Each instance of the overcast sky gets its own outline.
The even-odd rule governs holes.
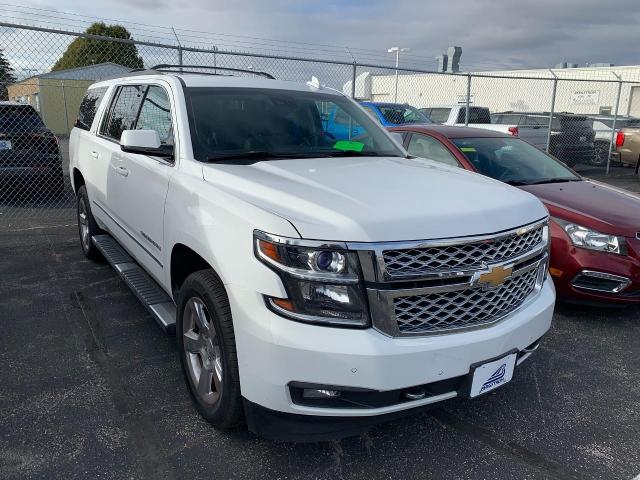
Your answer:
[[[561,61],[580,63],[591,62],[611,62],[617,64],[639,64],[640,25],[640,0],[634,0],[455,0],[447,2],[428,0],[387,1],[375,0],[364,2],[349,0],[300,1],[270,0],[114,0],[108,1],[46,0],[27,1],[24,5],[103,18],[120,19],[147,24],[208,31],[228,35],[242,35],[286,41],[338,45],[377,51],[384,58],[387,48],[398,45],[411,48],[411,54],[425,58],[412,57],[410,63],[431,69],[436,66],[433,57],[453,44],[463,47],[461,68],[470,70],[533,66],[550,67]],[[229,44],[243,42],[237,37],[220,37]],[[247,48],[261,41],[247,38],[243,45]],[[301,53],[310,54],[309,46],[299,46]],[[355,56],[374,55],[356,50]],[[2,19],[7,19],[11,14],[6,9]]]

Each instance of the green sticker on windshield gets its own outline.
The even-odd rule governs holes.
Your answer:
[[[476,152],[476,149],[473,147],[462,147],[459,149],[463,152]]]
[[[347,151],[362,152],[363,148],[364,148],[364,144],[360,142],[344,140],[338,140],[333,146],[333,148],[338,150]]]

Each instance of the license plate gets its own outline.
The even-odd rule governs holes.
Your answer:
[[[488,362],[475,367],[473,374],[473,378],[470,393],[470,397],[475,397],[491,391],[507,383],[512,379],[516,361],[517,354],[513,353],[494,361]]]
[[[0,150],[8,150],[12,149],[11,141],[7,140],[0,140]]]

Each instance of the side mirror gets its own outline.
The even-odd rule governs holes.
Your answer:
[[[141,154],[145,155],[163,157],[173,157],[173,146],[163,145],[162,146],[158,132],[154,130],[124,130],[121,135],[120,144],[122,151],[129,153]]]

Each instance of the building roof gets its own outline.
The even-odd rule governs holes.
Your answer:
[[[122,65],[111,62],[105,62],[98,64],[90,65],[68,69],[48,72],[32,76],[17,82],[20,83],[37,78],[42,79],[77,80],[88,80],[95,81],[115,76],[123,75],[130,72],[131,68],[126,67]]]

